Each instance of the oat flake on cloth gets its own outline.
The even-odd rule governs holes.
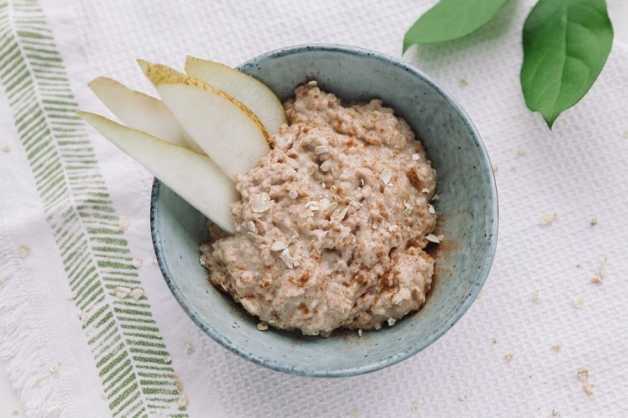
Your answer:
[[[148,89],[134,61],[138,57],[179,66],[188,53],[236,64],[267,50],[300,43],[327,42],[357,45],[399,57],[404,30],[434,1],[298,1],[106,0],[0,0],[0,356],[7,360],[9,377],[29,417],[392,417],[549,417],[628,416],[628,180],[628,51],[616,44],[605,70],[587,98],[560,118],[551,134],[540,117],[525,110],[517,78],[521,61],[520,28],[533,0],[511,1],[491,25],[465,40],[409,52],[405,58],[442,84],[466,109],[482,133],[494,162],[500,198],[500,241],[494,268],[481,296],[462,320],[440,340],[409,360],[382,371],[354,378],[333,380],[294,377],[262,369],[226,351],[196,329],[170,294],[156,266],[149,235],[148,211],[151,176],[82,123],[74,113],[78,107],[107,113],[86,88],[86,81],[100,74]],[[602,283],[590,282],[597,274]]]

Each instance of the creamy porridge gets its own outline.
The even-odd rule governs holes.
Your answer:
[[[214,241],[201,247],[201,261],[208,270],[211,283],[228,293],[251,314],[273,327],[300,331],[307,335],[327,335],[336,328],[378,329],[399,319],[423,306],[432,281],[435,261],[425,251],[426,245],[439,239],[432,234],[438,217],[430,203],[435,191],[436,174],[408,124],[376,99],[364,104],[343,106],[337,97],[323,91],[312,81],[296,89],[294,98],[284,103],[288,121],[273,138],[273,149],[249,172],[237,178],[237,188],[242,198],[232,208],[236,233],[227,237],[213,230]]]

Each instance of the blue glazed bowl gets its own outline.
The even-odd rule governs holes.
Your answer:
[[[306,80],[317,79],[321,87],[347,101],[362,101],[379,97],[408,122],[421,139],[438,173],[438,193],[439,231],[447,237],[437,253],[437,269],[433,288],[422,310],[398,322],[395,326],[357,336],[355,332],[340,332],[329,338],[315,338],[271,330],[263,333],[256,329],[257,321],[229,298],[211,286],[207,278],[207,273],[199,263],[199,245],[207,240],[207,219],[160,182],[155,179],[151,204],[151,225],[154,248],[165,280],[179,302],[195,323],[220,344],[247,359],[275,370],[306,376],[335,377],[356,375],[377,370],[401,361],[424,349],[451,328],[474,301],[488,275],[496,248],[498,220],[496,190],[490,162],[477,130],[459,106],[422,73],[393,59],[363,49],[331,45],[313,45],[281,49],[256,57],[238,68],[262,81],[282,99],[291,97],[294,87]]]

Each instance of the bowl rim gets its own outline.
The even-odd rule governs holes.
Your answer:
[[[439,330],[429,335],[424,342],[404,351],[401,351],[377,361],[354,367],[326,370],[319,370],[303,366],[290,366],[272,359],[262,357],[247,351],[216,331],[211,325],[201,321],[188,304],[186,297],[176,284],[166,266],[155,225],[156,211],[156,203],[159,199],[161,182],[155,177],[151,192],[150,213],[150,228],[153,247],[163,278],[179,304],[196,325],[215,341],[232,352],[254,363],[280,372],[307,377],[349,377],[373,372],[398,363],[411,357],[429,346],[441,337],[459,321],[474,302],[487,279],[492,267],[497,247],[499,223],[499,211],[497,189],[490,158],[478,130],[468,115],[460,105],[440,88],[433,80],[418,69],[410,66],[393,57],[377,52],[359,47],[337,44],[311,43],[279,48],[259,55],[236,67],[240,69],[257,64],[261,61],[305,51],[326,51],[374,58],[388,64],[393,65],[422,79],[450,104],[462,117],[472,139],[478,147],[488,173],[490,196],[493,204],[489,206],[493,220],[490,231],[491,237],[487,251],[486,261],[479,270],[472,286],[464,301]]]

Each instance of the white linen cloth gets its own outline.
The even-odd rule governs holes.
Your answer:
[[[565,417],[628,416],[628,147],[628,51],[616,42],[604,72],[584,100],[562,115],[550,132],[539,115],[527,111],[520,91],[521,27],[533,0],[511,1],[493,22],[464,40],[410,50],[405,59],[433,78],[465,108],[480,130],[495,166],[500,202],[500,238],[493,270],[478,300],[457,325],[430,347],[403,363],[365,376],[333,380],[295,377],[264,369],[231,354],[203,334],[185,314],[167,288],[154,261],[148,215],[151,176],[92,130],[88,130],[99,168],[119,217],[155,323],[164,342],[182,393],[174,396],[171,407],[161,410],[150,407],[150,395],[144,395],[148,416],[187,414],[191,417],[544,417],[558,414]],[[356,45],[399,57],[404,32],[434,1],[298,1],[106,0],[40,0],[43,14],[63,58],[65,73],[80,108],[107,113],[85,86],[90,79],[103,74],[151,92],[134,61],[138,57],[180,67],[187,53],[235,65],[263,52],[285,46],[317,42]],[[0,351],[27,416],[80,418],[112,415],[88,339],[70,289],[54,232],[46,219],[27,154],[21,144],[10,102],[0,89]],[[587,396],[577,375],[579,369],[587,369],[593,396]],[[0,0],[10,8],[25,1]],[[591,282],[595,275],[602,276],[599,285]]]

